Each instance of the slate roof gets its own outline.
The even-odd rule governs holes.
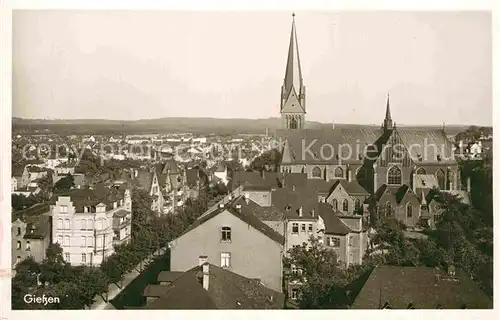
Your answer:
[[[185,230],[181,236],[187,233],[211,219],[221,213],[226,211],[232,214],[241,220],[250,225],[271,239],[280,244],[284,244],[285,240],[283,236],[275,231],[270,227],[253,215],[251,214],[246,214],[244,211],[240,212],[233,208],[233,205],[236,199],[229,203],[223,208],[218,208],[208,213],[204,214],[197,219],[194,223]]]
[[[123,199],[126,186],[122,186],[119,188],[110,188],[106,187],[102,184],[98,184],[92,189],[88,188],[82,189],[76,189],[60,194],[54,195],[49,202],[51,204],[55,204],[59,196],[69,196],[75,208],[75,212],[80,213],[84,212],[84,206],[91,206],[91,212],[96,212],[96,206],[101,203],[106,204],[106,211],[113,210],[113,202]]]
[[[438,153],[442,158],[441,163],[453,163],[455,160],[445,160],[453,156],[452,143],[448,140],[444,131],[442,130],[428,130],[404,128],[398,128],[396,129],[400,136],[412,159],[416,163],[434,163],[438,162]],[[422,155],[422,160],[419,161],[418,154]],[[438,146],[437,150],[434,148],[425,146]]]
[[[452,280],[445,272],[434,268],[422,267],[379,266],[373,269],[350,308],[357,309],[380,309],[387,301],[393,309],[407,309],[410,303],[414,305],[415,309],[436,309],[439,304],[444,309],[459,309],[465,307],[469,309],[487,309],[493,307],[493,303],[485,293],[460,269],[456,269],[456,280]]]
[[[284,308],[284,295],[268,288],[259,283],[258,281],[244,277],[230,271],[208,263],[209,267],[209,283],[208,290],[204,289],[200,280],[203,275],[201,266],[197,266],[187,271],[168,286],[172,288],[167,293],[146,306],[147,309],[280,309]]]
[[[318,214],[318,195],[316,191],[309,188],[297,188],[293,190],[285,188],[278,188],[272,192],[271,197],[272,205],[278,210],[282,211],[288,219],[309,219],[316,218]],[[299,217],[299,208],[302,207],[302,217]],[[315,211],[315,216],[311,215],[313,210]]]
[[[321,208],[320,211],[320,215],[324,222],[325,228],[325,234],[341,235],[345,235],[350,233],[353,231],[338,217],[337,213],[333,213],[325,212],[327,208]],[[324,203],[320,203],[321,207],[329,206],[328,204]]]
[[[272,205],[268,207],[261,206],[250,199],[247,201],[242,197],[237,198],[232,204],[234,209],[236,209],[236,205],[240,205],[242,213],[255,216],[262,221],[282,221],[284,218],[283,210],[279,210]]]
[[[233,191],[237,187],[242,185],[249,188],[261,188],[264,190],[269,190],[273,188],[279,188],[282,184],[282,174],[275,172],[268,172],[260,173],[262,172],[257,172],[235,171],[231,182]]]
[[[279,130],[278,134],[288,145],[290,152],[290,159],[283,151],[283,164],[303,164],[326,163],[330,164],[351,163],[363,163],[363,159],[356,151],[363,151],[365,144],[373,144],[382,132],[379,128],[374,127],[372,128],[337,128],[330,130],[319,129],[299,130]],[[322,146],[328,146],[323,148],[323,155],[321,151]],[[332,148],[334,152],[331,154]]]
[[[304,188],[306,187],[308,183],[307,174],[305,173],[284,173],[282,179],[283,183],[283,187],[288,188],[296,187],[299,188]]]

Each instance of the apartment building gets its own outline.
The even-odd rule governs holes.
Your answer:
[[[132,204],[130,190],[125,188],[109,188],[99,185],[92,189],[88,188],[74,191],[65,196],[58,196],[55,202],[51,207],[52,223],[52,242],[60,244],[63,249],[64,260],[74,265],[88,265],[92,266],[99,265],[103,260],[114,252],[114,245],[125,243],[130,240],[131,232]]]

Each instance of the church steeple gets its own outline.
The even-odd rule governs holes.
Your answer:
[[[384,131],[387,131],[392,129],[393,127],[393,123],[390,110],[390,102],[389,93],[387,96],[386,112],[385,117],[383,124]]]
[[[295,14],[292,14],[292,23],[285,74],[285,76],[281,91],[281,99],[280,110],[283,121],[283,126],[288,129],[300,129],[304,128],[305,120],[305,88],[302,77],[297,38],[295,20]]]

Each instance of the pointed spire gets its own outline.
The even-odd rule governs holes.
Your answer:
[[[304,92],[302,92],[302,78],[300,61],[299,57],[298,44],[296,32],[295,19],[295,12],[291,15],[293,19],[290,37],[288,56],[285,74],[284,84],[284,88],[288,94],[293,87],[297,95],[299,95]]]
[[[386,112],[385,119],[388,120],[392,120],[391,116],[390,107],[390,97],[388,92],[387,97]]]

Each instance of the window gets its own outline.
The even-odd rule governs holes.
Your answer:
[[[17,236],[20,236],[21,234],[21,229],[19,226],[17,229]]]
[[[58,243],[61,245],[63,245],[63,236],[58,236],[57,244]]]
[[[412,207],[411,203],[408,203],[406,206],[406,216],[409,218],[413,217],[412,216],[413,207]]]
[[[64,235],[64,246],[70,246],[70,236],[66,235],[65,237]]]
[[[64,224],[64,229],[70,229],[70,221],[69,219],[65,219]]]
[[[86,221],[87,220],[83,219],[81,221],[81,230],[85,230],[87,228],[86,225]]]
[[[292,264],[291,268],[291,272],[295,274],[295,273],[299,272],[298,271],[296,266]]]
[[[355,207],[355,211],[356,211],[360,210],[361,206],[361,203],[359,199],[357,198],[356,197],[354,205]]]
[[[387,183],[390,185],[397,185],[401,184],[402,178],[401,168],[400,170],[397,166],[393,166],[388,170]]]
[[[435,175],[438,182],[439,187],[441,190],[445,190],[445,175],[443,171],[444,170],[439,169],[436,173]]]
[[[392,206],[390,202],[388,200],[385,205],[385,215],[387,216],[391,216],[392,214]]]
[[[313,225],[311,224],[308,225],[308,230],[309,232],[313,232]]]
[[[68,211],[68,206],[66,205],[61,205],[60,208],[60,212],[63,213],[67,213]]]
[[[231,240],[231,228],[229,227],[222,227],[221,234],[221,241],[226,242],[230,242]]]
[[[19,256],[17,256],[16,260],[16,264],[19,264],[21,261],[21,257]]]
[[[59,229],[63,229],[63,219],[58,219],[57,224],[57,228]]]
[[[296,233],[294,234],[298,233],[298,227],[299,229],[298,223],[292,223],[292,233]]]
[[[335,172],[334,170],[334,174],[335,178],[342,178],[344,177],[344,173],[342,167],[336,167]]]
[[[340,238],[334,237],[329,237],[328,240],[328,245],[331,247],[340,247]]]
[[[88,247],[93,247],[94,245],[93,241],[93,237],[91,236],[90,236],[86,238],[87,246]]]
[[[31,249],[30,241],[27,241],[26,244],[26,251],[30,251]]]
[[[21,241],[17,241],[17,250],[20,250],[22,246]]]
[[[65,260],[66,262],[70,262],[70,254],[69,253],[65,253]]]
[[[93,228],[93,220],[87,220],[87,230],[92,230]]]
[[[318,167],[314,167],[312,171],[312,177],[316,177],[319,178],[321,177],[321,169]]]
[[[85,247],[86,245],[86,238],[85,236],[81,236],[81,247]]]
[[[348,201],[349,200],[345,199],[343,201],[342,208],[343,206],[343,211],[346,212],[348,211]]]
[[[301,224],[301,231],[304,232],[306,231],[306,224]]]
[[[223,253],[221,253],[221,267],[225,268],[229,268],[231,265],[231,254],[227,252]]]
[[[338,210],[338,203],[337,199],[333,199],[332,204],[333,209],[336,211]]]
[[[81,261],[82,263],[86,263],[86,254],[84,253],[82,253],[81,257]]]
[[[297,288],[293,288],[292,290],[291,288],[291,297],[289,297],[293,300],[297,300],[298,298],[298,290]]]
[[[96,229],[98,230],[102,230],[103,228],[103,220],[101,219],[97,221],[97,224]]]
[[[421,175],[425,175],[426,173],[426,172],[424,168],[419,168],[416,170],[416,174]]]
[[[349,236],[349,241],[348,246],[354,246],[354,236],[352,235]]]

